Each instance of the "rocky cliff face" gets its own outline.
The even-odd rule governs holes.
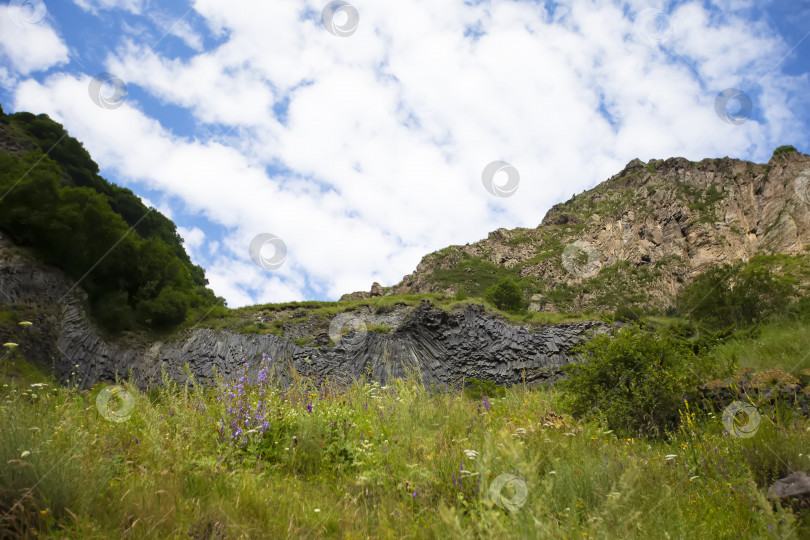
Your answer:
[[[691,162],[682,158],[644,162],[633,160],[620,172],[593,189],[551,209],[536,229],[497,230],[481,241],[463,246],[453,246],[425,256],[414,273],[404,277],[401,283],[385,289],[384,294],[423,293],[429,292],[455,294],[460,286],[469,294],[479,295],[485,275],[474,263],[491,263],[522,282],[537,311],[551,311],[611,308],[604,286],[615,287],[615,298],[629,288],[644,289],[643,305],[665,308],[684,284],[712,264],[740,261],[761,253],[801,254],[810,247],[810,157],[793,151],[776,155],[765,165],[725,158]],[[378,286],[376,293],[353,293],[353,298],[373,296],[384,293]],[[559,290],[577,285],[577,294],[565,296]],[[467,273],[466,279],[447,279],[453,271]],[[623,278],[605,282],[615,274],[622,274]]]
[[[16,341],[26,356],[47,367],[52,367],[61,380],[74,379],[82,387],[127,376],[130,368],[141,386],[159,380],[163,370],[174,380],[183,381],[191,374],[198,380],[211,379],[216,372],[230,379],[247,360],[253,370],[264,352],[269,356],[282,383],[288,383],[294,371],[320,382],[327,379],[344,383],[365,374],[382,383],[414,372],[427,384],[456,386],[465,378],[490,379],[502,384],[535,384],[555,378],[559,367],[573,360],[569,350],[590,332],[601,330],[601,323],[587,322],[551,325],[532,332],[487,313],[482,306],[469,305],[453,314],[433,308],[426,302],[415,308],[395,310],[379,315],[380,321],[398,324],[390,334],[360,331],[344,335],[334,346],[308,347],[274,335],[246,335],[200,328],[189,330],[178,340],[147,342],[135,337],[112,340],[102,337],[87,318],[84,308],[85,294],[59,271],[38,264],[0,236],[0,303],[29,306],[36,335],[18,329],[15,336],[6,332],[0,339]],[[306,325],[298,331],[306,333]]]

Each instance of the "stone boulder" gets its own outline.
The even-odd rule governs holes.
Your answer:
[[[767,496],[771,499],[775,499],[788,504],[795,510],[807,509],[810,505],[810,474],[804,471],[794,471],[787,476],[778,480],[768,489]]]

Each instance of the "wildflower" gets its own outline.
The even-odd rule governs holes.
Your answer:
[[[46,515],[48,511],[47,509],[43,509],[45,510],[41,510],[40,513],[42,515]]]
[[[14,349],[18,347],[18,344],[16,343],[8,342],[2,345],[5,347],[11,350],[12,349]]]
[[[31,452],[27,450],[21,453],[21,459],[25,458],[31,455]]]
[[[488,401],[486,396],[483,397],[483,402],[484,406],[487,411],[491,408],[491,404]]]
[[[665,456],[665,458],[668,462],[677,458],[677,455],[675,454],[669,454]]]
[[[465,449],[464,452],[469,459],[471,460],[475,460],[478,454],[477,451],[469,449]]]
[[[33,325],[33,323],[29,321],[23,321],[17,324],[24,327],[29,327]]]
[[[308,412],[312,413],[313,408],[312,404],[308,404],[306,408],[307,408]]]
[[[314,511],[314,512],[319,513],[321,510],[319,508],[315,508]]]

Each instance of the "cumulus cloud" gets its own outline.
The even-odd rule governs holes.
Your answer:
[[[69,62],[68,48],[53,28],[44,20],[39,20],[39,15],[33,15],[37,18],[27,23],[25,13],[21,14],[19,10],[9,9],[7,5],[0,5],[0,58],[9,63],[12,70],[22,75],[28,75],[33,72],[42,71],[57,65]]]
[[[791,48],[764,23],[753,22],[731,10],[722,17],[699,2],[686,2],[661,14],[663,26],[640,26],[639,17],[649,4],[640,1],[582,0],[549,9],[537,3],[501,1],[472,3],[460,0],[355,4],[361,17],[356,33],[340,38],[324,30],[320,21],[321,3],[196,0],[193,8],[219,43],[207,50],[189,25],[186,42],[196,53],[173,57],[130,36],[122,38],[106,60],[106,68],[168,109],[189,113],[198,129],[192,136],[176,134],[169,120],[147,114],[148,107],[132,98],[117,110],[100,110],[87,97],[87,78],[58,73],[42,81],[22,81],[16,89],[16,108],[49,113],[83,141],[94,157],[122,183],[159,192],[170,198],[192,259],[206,268],[213,289],[233,305],[314,297],[330,298],[380,282],[390,285],[412,270],[423,254],[449,244],[472,242],[499,227],[536,227],[548,207],[609,177],[631,159],[729,156],[765,160],[776,145],[806,133],[807,126],[790,110],[807,106],[806,77],[786,76],[772,66]],[[714,111],[717,92],[739,84],[751,89],[756,114],[741,126],[724,123]],[[267,232],[283,238],[289,253],[283,268],[270,272],[254,265],[247,252],[252,237]],[[520,172],[520,186],[512,198],[495,198],[483,188],[481,174],[487,163],[506,160]],[[212,229],[183,225],[184,216],[206,219]],[[748,10],[750,3],[729,1],[729,9]]]

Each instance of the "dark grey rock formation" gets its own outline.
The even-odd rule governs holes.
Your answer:
[[[417,308],[377,316],[398,324],[390,334],[362,330],[342,336],[333,347],[308,347],[274,335],[244,335],[202,328],[187,330],[180,339],[165,342],[143,343],[103,339],[87,318],[84,307],[85,294],[58,270],[36,265],[17,255],[6,242],[0,248],[0,300],[11,304],[21,302],[47,307],[53,315],[33,322],[39,328],[49,328],[56,342],[43,344],[37,349],[23,349],[41,362],[50,365],[61,379],[74,378],[83,387],[128,376],[130,369],[141,386],[160,381],[162,370],[173,380],[185,381],[190,373],[198,380],[212,379],[215,372],[228,378],[233,377],[246,361],[253,370],[264,353],[271,357],[276,375],[286,384],[294,371],[322,383],[327,379],[343,384],[365,374],[383,383],[412,373],[422,378],[425,384],[457,386],[466,378],[490,379],[500,384],[535,384],[552,380],[559,375],[559,367],[572,361],[569,349],[602,324],[589,322],[549,325],[533,332],[486,313],[482,306],[469,305],[451,314],[424,302]]]
[[[768,490],[767,494],[768,498],[779,500],[791,507],[795,512],[804,511],[810,506],[810,474],[804,471],[794,471],[787,476],[777,480]]]

